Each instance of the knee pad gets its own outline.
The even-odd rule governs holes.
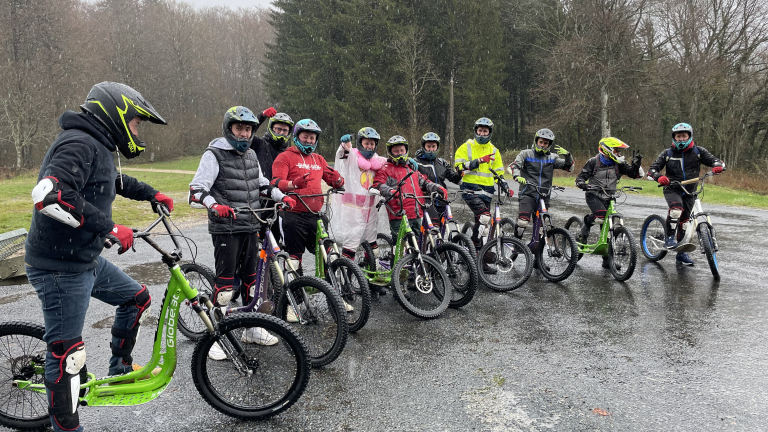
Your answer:
[[[521,238],[523,237],[525,230],[529,223],[530,222],[529,218],[524,217],[522,214],[520,215],[516,222],[515,235],[516,237]]]
[[[300,276],[303,276],[303,272],[302,263],[301,259],[293,256],[290,257],[290,262]]]
[[[483,238],[488,230],[491,221],[491,217],[488,213],[484,213],[478,216],[478,238]]]
[[[81,380],[81,371],[84,367],[86,358],[82,337],[70,340],[61,341],[48,345],[48,349],[58,361],[58,378],[54,381],[45,380],[45,386],[47,390],[49,401],[49,412],[61,429],[70,430],[79,427],[79,416],[77,412]]]
[[[605,217],[596,216],[593,221],[594,221],[594,224],[601,225],[602,225],[605,219],[603,218]]]
[[[225,306],[231,301],[233,294],[233,289],[234,277],[216,277],[215,280],[213,298],[216,306]]]
[[[375,241],[374,243],[371,243],[371,245],[374,257],[377,258],[380,256],[380,250],[378,245]]]
[[[669,217],[674,220],[675,220],[679,219],[682,214],[683,210],[679,208],[670,208],[669,213]]]
[[[524,229],[529,224],[529,220],[528,219],[518,218],[517,222],[517,226]]]

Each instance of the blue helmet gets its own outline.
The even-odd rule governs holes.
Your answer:
[[[240,152],[245,152],[250,146],[253,135],[259,123],[256,117],[248,108],[241,106],[234,106],[226,111],[223,122],[223,134],[228,143],[235,149]],[[252,128],[251,136],[246,139],[240,139],[234,136],[232,132],[232,125],[236,123],[250,124]]]
[[[679,123],[672,128],[672,132],[673,144],[678,150],[684,150],[689,146],[692,141],[693,137],[693,127],[686,123]],[[675,141],[674,138],[675,134],[679,132],[687,132],[689,135],[688,139],[684,141]]]
[[[306,155],[311,154],[316,148],[319,142],[319,137],[322,131],[318,125],[312,119],[303,119],[298,122],[295,125],[293,133],[293,141],[299,151]],[[299,138],[299,134],[303,131],[314,132],[316,135],[316,139],[314,143],[302,143]]]

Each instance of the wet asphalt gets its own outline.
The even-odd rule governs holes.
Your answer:
[[[81,422],[89,431],[163,431],[218,430],[243,431],[537,431],[545,430],[732,431],[768,430],[768,319],[768,281],[764,263],[768,250],[768,211],[705,204],[719,233],[721,282],[714,281],[702,254],[694,251],[695,268],[677,268],[673,255],[651,264],[640,254],[634,275],[625,283],[616,282],[602,266],[600,257],[584,256],[571,277],[560,283],[549,283],[535,272],[526,285],[510,293],[496,293],[481,287],[471,304],[430,321],[417,320],[399,307],[391,295],[374,299],[372,316],[366,327],[351,337],[340,358],[325,368],[313,370],[308,388],[299,402],[281,415],[261,422],[241,422],[216,412],[199,396],[189,375],[193,343],[179,335],[179,363],[174,380],[160,398],[142,406],[81,409]],[[151,324],[155,324],[168,273],[153,249],[138,243],[136,252],[119,256],[112,250],[104,255],[150,289],[154,300]],[[84,332],[89,370],[105,376],[113,308],[94,299],[90,307]],[[38,300],[30,284],[0,287],[0,314],[6,319],[42,321]],[[642,220],[651,213],[665,214],[666,205],[660,192],[657,197],[630,196],[619,208],[637,241]],[[571,216],[588,213],[582,192],[572,188],[552,200],[550,212],[560,226]],[[198,261],[212,266],[212,247],[205,224],[182,229],[199,246]],[[134,357],[140,364],[148,359],[154,328],[146,327],[141,334]],[[471,219],[470,212],[457,203],[453,214],[462,221]],[[517,214],[515,200],[501,208],[505,216]]]

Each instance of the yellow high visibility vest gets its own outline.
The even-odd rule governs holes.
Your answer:
[[[498,175],[503,175],[504,169],[502,158],[500,152],[492,143],[482,144],[477,143],[474,139],[470,139],[460,146],[455,153],[455,166],[462,164],[467,164],[472,160],[491,154],[495,155],[491,162],[482,164],[475,170],[469,171],[465,171],[462,181],[467,183],[471,183],[483,186],[494,186],[494,180],[491,169]]]

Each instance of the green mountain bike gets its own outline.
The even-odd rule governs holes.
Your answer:
[[[80,406],[131,406],[146,403],[160,396],[172,380],[177,364],[177,324],[180,307],[189,299],[207,331],[197,342],[191,360],[191,375],[198,392],[213,408],[229,416],[244,419],[263,419],[283,412],[299,399],[307,386],[310,374],[310,357],[300,336],[286,323],[274,317],[258,313],[244,313],[228,316],[215,324],[199,303],[207,304],[207,310],[214,310],[211,300],[189,284],[178,264],[182,256],[177,238],[184,235],[173,233],[168,213],[162,213],[146,230],[134,234],[159,252],[171,275],[163,300],[150,361],[141,369],[127,374],[97,379],[94,374],[86,372],[87,378],[80,386]],[[39,429],[50,425],[44,377],[44,367],[47,347],[43,339],[45,326],[30,322],[7,322],[0,325],[0,425],[18,429]],[[244,332],[251,327],[262,327],[278,338],[279,343],[269,346],[240,342]],[[175,244],[175,250],[166,253],[151,237],[150,231],[161,222]],[[223,361],[211,360],[208,354],[215,342],[227,355]],[[161,372],[148,379],[143,379],[157,367]]]

